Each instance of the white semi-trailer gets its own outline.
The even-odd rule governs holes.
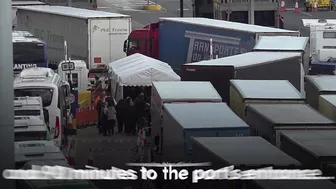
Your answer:
[[[64,54],[64,41],[67,41],[68,57],[74,60],[82,60],[86,62],[88,69],[94,73],[98,73],[109,63],[126,56],[123,50],[123,43],[127,38],[131,30],[131,17],[128,15],[83,9],[60,6],[27,6],[23,7],[18,7],[17,16],[17,29],[32,32],[37,37],[47,43],[49,65],[53,65],[57,66],[65,58]]]

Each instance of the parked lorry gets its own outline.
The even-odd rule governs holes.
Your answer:
[[[320,113],[332,120],[336,121],[336,95],[320,95],[319,98],[319,109],[318,109]]]
[[[321,74],[334,75],[336,63],[336,58],[335,54],[336,50],[336,19],[329,19],[303,19],[303,26],[309,27],[310,34],[310,63],[309,61],[310,67],[309,74],[313,75],[317,74]]]
[[[313,169],[319,169],[323,171],[327,169],[329,164],[336,164],[336,154],[335,147],[336,135],[336,131],[316,130],[307,130],[305,131],[287,131],[281,132],[281,147],[280,145],[281,150],[301,162],[306,168]]]
[[[131,17],[127,15],[98,11],[89,10],[69,7],[57,6],[29,6],[25,7],[19,7],[17,13],[18,25],[18,29],[22,30],[26,30],[32,33],[37,37],[47,43],[49,62],[53,69],[57,69],[59,63],[65,59],[65,46],[64,41],[67,41],[68,58],[75,60],[84,60],[87,64],[87,68],[90,69],[90,73],[101,75],[101,73],[107,73],[108,69],[107,64],[115,60],[125,57],[125,55],[120,47],[129,34],[131,29]]]
[[[287,80],[231,80],[230,93],[230,107],[240,118],[245,119],[245,109],[246,105],[251,104],[301,104],[305,103],[305,100],[301,93]]]
[[[306,2],[305,0],[304,7],[305,5],[305,9],[308,13],[308,11],[312,11],[312,13],[315,5],[314,5],[316,2],[316,8],[319,9],[325,9],[329,11],[332,11],[334,8],[335,4],[334,0],[322,0],[318,1],[314,0],[307,0]]]
[[[193,145],[192,148],[193,162],[211,162],[211,166],[210,169],[218,170],[227,166],[234,166],[234,169],[238,169],[242,171],[246,170],[272,167],[275,169],[297,169],[302,167],[301,163],[283,152],[262,138],[255,136],[246,136],[242,137],[193,137],[192,140]],[[193,189],[200,189],[205,188],[214,189],[220,186],[226,188],[252,188],[245,186],[254,181],[240,180],[231,181],[225,180],[214,180],[200,181],[196,184],[191,185]],[[217,174],[221,176],[225,174]]]
[[[305,62],[305,57],[306,53],[305,53],[309,39],[309,37],[301,37],[281,36],[264,36],[259,39],[254,48],[253,51],[257,51],[278,52],[296,52],[301,53],[302,57],[302,63],[304,67],[304,68],[309,66],[305,64],[309,62]]]
[[[320,95],[325,95],[336,94],[336,88],[335,84],[336,80],[336,76],[330,76],[326,75],[322,76],[313,76],[307,75],[305,78],[306,99],[308,104],[317,110],[319,109],[319,99]]]
[[[336,123],[330,119],[320,114],[319,112],[308,105],[304,104],[249,104],[246,108],[246,122],[250,125],[252,134],[263,137],[264,138],[273,144],[279,147],[280,145],[280,131],[289,130],[317,130],[321,129],[330,130],[336,130]]]
[[[217,103],[222,102],[222,99],[210,82],[190,82],[174,81],[170,82],[153,82],[152,88],[151,103],[151,131],[152,141],[155,141],[155,147],[159,153],[161,151],[162,137],[162,131],[163,129],[162,125],[163,119],[162,117],[164,109],[163,110],[163,105],[167,103],[185,103],[206,102],[210,102]]]
[[[14,1],[12,0],[12,29],[15,29],[17,25],[17,11],[18,7],[24,6],[41,5],[46,5],[46,4],[40,1],[18,1],[14,0]]]
[[[212,43],[212,53],[213,57],[225,57],[244,53],[252,51],[255,44],[260,36],[298,36],[301,34],[297,31],[293,31],[247,24],[217,20],[202,18],[161,18],[159,22],[149,24],[142,29],[133,30],[124,44],[124,51],[129,55],[139,53],[155,58],[167,63],[179,74],[181,64],[210,59],[210,43]]]
[[[194,17],[202,17],[221,20],[226,20],[236,22],[245,23],[249,23],[249,14],[250,2],[247,0],[233,0],[217,1],[195,0],[194,7]],[[272,0],[257,0],[253,2],[254,4],[254,24],[263,26],[274,27],[279,27],[281,26],[279,22],[280,15],[279,15],[277,3]]]
[[[229,93],[230,89],[230,79],[255,80],[288,80],[297,90],[301,91],[303,76],[301,72],[301,54],[292,52],[251,52],[228,57],[193,63],[185,64],[181,66],[181,81],[210,81],[220,94],[224,102],[229,103],[230,95]]]
[[[163,124],[163,135],[162,162],[188,162],[192,160],[191,152],[192,144],[190,137],[198,136],[199,137],[225,137],[246,136],[250,136],[249,126],[241,119],[228,107],[226,103],[189,103],[171,104],[168,103],[164,104],[163,119],[162,126]]]

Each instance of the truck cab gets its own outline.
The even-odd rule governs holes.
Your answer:
[[[126,56],[131,55],[137,53],[138,53],[157,59],[159,58],[159,22],[155,22],[157,23],[151,23],[147,25],[143,28],[141,29],[133,30],[130,34],[127,40],[125,40],[124,45],[124,52],[128,55]]]

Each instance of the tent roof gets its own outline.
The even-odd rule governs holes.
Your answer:
[[[109,64],[110,72],[112,73],[112,77],[122,86],[151,86],[153,81],[180,81],[180,78],[173,70],[168,64],[138,53],[113,62]]]

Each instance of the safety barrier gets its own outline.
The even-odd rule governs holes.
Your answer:
[[[77,108],[76,111],[76,125],[77,129],[79,129],[88,126],[93,126],[97,125],[97,123],[98,117],[97,112],[94,107],[90,106],[92,107],[81,108]]]

